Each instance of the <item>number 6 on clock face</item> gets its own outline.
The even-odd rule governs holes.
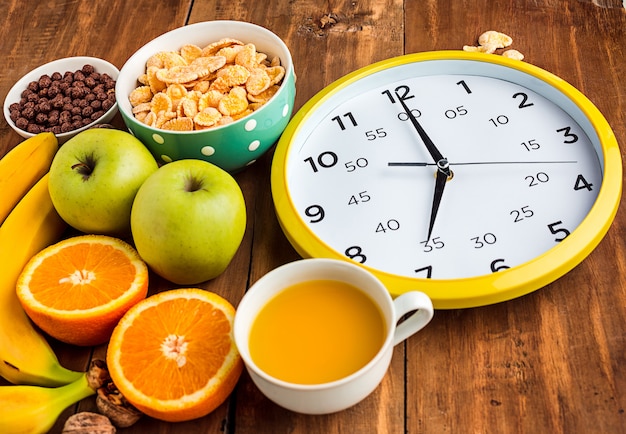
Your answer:
[[[394,296],[413,288],[427,292],[437,308],[471,307],[511,299],[546,285],[574,267],[599,243],[613,220],[621,195],[621,165],[619,149],[608,124],[592,103],[567,83],[533,65],[492,55],[447,51],[403,56],[374,64],[338,80],[315,96],[294,116],[278,144],[272,167],[272,190],[278,218],[288,239],[302,256],[343,258],[362,265],[379,276]]]

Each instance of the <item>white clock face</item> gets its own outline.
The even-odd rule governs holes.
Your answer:
[[[379,71],[331,93],[306,119],[293,136],[286,165],[286,184],[297,213],[302,220],[322,241],[338,253],[378,270],[402,276],[449,279],[479,276],[523,264],[556,246],[581,223],[593,205],[602,183],[602,154],[591,129],[582,114],[571,101],[537,79],[501,66],[475,62],[435,61],[427,65],[411,64]],[[430,237],[429,231],[437,168],[422,139],[409,119],[400,100],[404,102],[449,164],[453,176],[446,182]]]

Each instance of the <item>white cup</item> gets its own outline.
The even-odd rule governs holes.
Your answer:
[[[353,406],[368,396],[380,384],[390,365],[394,346],[414,334],[428,324],[433,316],[434,312],[431,300],[425,293],[410,290],[393,300],[384,285],[372,274],[358,265],[345,261],[330,259],[314,258],[294,261],[274,269],[255,282],[242,299],[237,308],[234,323],[234,339],[251,379],[263,394],[278,405],[296,412],[308,414],[323,414],[336,412]],[[284,381],[267,374],[256,365],[250,354],[248,339],[251,327],[260,309],[279,292],[298,283],[320,279],[341,281],[356,287],[364,292],[377,304],[383,315],[386,326],[387,334],[380,350],[365,366],[352,374],[335,381],[319,384],[296,384]]]

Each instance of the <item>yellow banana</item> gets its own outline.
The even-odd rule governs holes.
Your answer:
[[[0,432],[4,434],[35,434],[48,432],[53,426],[60,415],[66,408],[82,399],[97,393],[89,384],[86,373],[73,382],[66,385],[54,388],[26,385],[0,386]]]
[[[57,386],[69,383],[77,379],[82,374],[62,367],[44,336],[34,328],[20,304],[16,294],[16,283],[23,268],[30,258],[44,248],[59,240],[67,225],[59,216],[53,206],[48,191],[48,174],[45,174],[29,191],[15,207],[0,227],[0,375],[12,383],[48,386]]]
[[[0,159],[0,190],[1,194],[0,209],[0,225],[18,202],[29,190],[49,169],[54,156],[58,148],[58,142],[56,137],[52,132],[38,134],[21,142]]]

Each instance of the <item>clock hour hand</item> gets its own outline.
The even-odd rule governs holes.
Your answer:
[[[437,167],[436,178],[433,199],[428,231],[427,241],[430,240],[436,218],[443,194],[446,183],[451,175],[448,162],[445,158],[443,158],[437,162]]]
[[[432,232],[447,180],[452,176],[448,161],[441,153],[430,138],[417,119],[412,113],[402,98],[398,98],[407,115],[437,166],[436,179],[428,231],[427,241],[431,239]]]
[[[409,119],[421,138],[433,160],[438,164],[439,161],[444,160],[444,158],[440,151],[437,148],[434,143],[430,138],[417,119],[412,113],[402,98],[398,98]],[[446,163],[446,173],[448,177],[450,174],[450,169]]]

